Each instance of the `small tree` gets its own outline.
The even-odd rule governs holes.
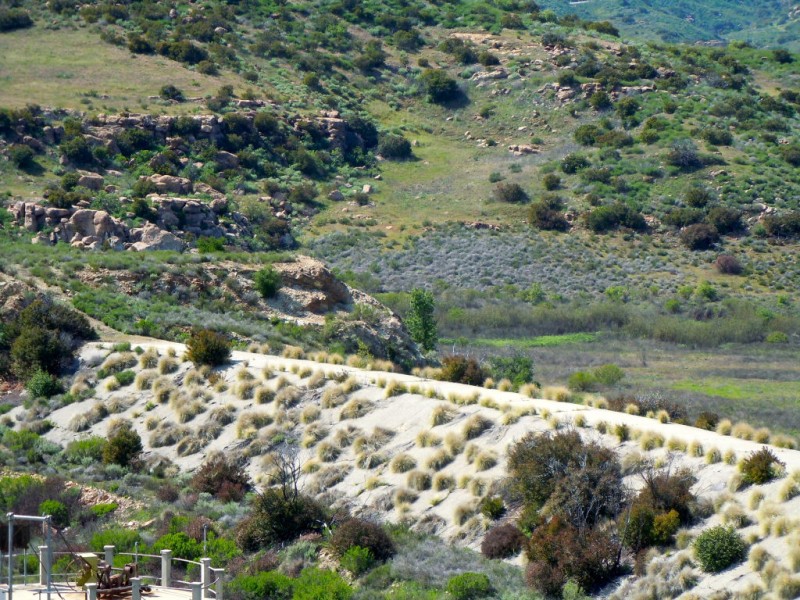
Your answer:
[[[431,292],[416,287],[411,293],[410,310],[406,318],[406,324],[413,340],[421,346],[424,351],[430,351],[435,349],[438,339],[436,323],[434,315],[435,304],[433,296]]]
[[[422,83],[430,101],[436,103],[443,103],[455,99],[460,93],[457,82],[448,75],[446,71],[439,69],[426,69],[420,77]]]
[[[280,273],[271,265],[265,267],[256,273],[254,280],[256,288],[265,299],[274,297],[280,288],[282,283]]]

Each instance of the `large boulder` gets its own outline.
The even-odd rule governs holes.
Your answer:
[[[306,310],[316,313],[324,312],[339,304],[346,304],[352,301],[348,287],[334,276],[332,272],[320,261],[308,257],[300,256],[295,262],[277,264],[276,268],[280,271],[284,287],[302,291],[307,297],[300,300]]]
[[[96,173],[85,171],[78,171],[79,175],[78,185],[94,191],[98,191],[102,189],[104,184],[104,177]]]
[[[162,250],[183,251],[185,248],[185,243],[176,236],[169,232],[162,229],[151,223],[147,223],[143,228],[131,230],[132,239],[139,240],[130,245],[130,250],[137,251]]]
[[[175,176],[155,174],[145,178],[155,184],[156,188],[159,193],[177,193],[179,194],[192,192],[192,183],[189,179]]]

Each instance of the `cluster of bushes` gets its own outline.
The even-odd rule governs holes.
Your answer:
[[[32,301],[15,315],[7,314],[0,326],[0,375],[11,376],[26,382],[32,380],[32,389],[35,393],[43,395],[56,391],[56,385],[47,376],[57,376],[74,358],[74,351],[82,341],[96,338],[96,334],[85,317],[66,306],[55,302],[47,298],[40,298]]]
[[[595,443],[584,443],[577,431],[527,435],[508,450],[508,466],[510,492],[525,504],[519,524],[520,528],[531,532],[526,551],[530,563],[526,571],[526,578],[530,585],[545,594],[556,595],[570,578],[574,579],[587,590],[596,588],[610,580],[619,570],[619,547],[615,540],[614,520],[622,511],[625,502],[621,469],[614,452]]]
[[[601,386],[610,387],[614,386],[624,378],[624,372],[616,364],[606,364],[598,367],[592,371],[579,371],[574,373],[569,377],[568,386],[572,391],[581,392],[586,392],[595,390]]]
[[[0,32],[4,32],[31,27],[34,24],[28,12],[22,9],[18,8],[0,7]]]

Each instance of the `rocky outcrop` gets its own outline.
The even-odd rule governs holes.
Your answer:
[[[338,304],[348,304],[352,302],[352,298],[349,288],[334,276],[332,272],[321,262],[307,257],[299,257],[297,261],[289,263],[283,263],[276,266],[281,274],[284,288],[305,311],[320,314],[328,311]],[[291,293],[292,290],[301,290],[301,293]]]
[[[103,176],[96,173],[84,171],[78,171],[79,179],[76,185],[81,186],[93,191],[98,191],[102,189],[104,184],[104,180]]]
[[[192,192],[192,181],[186,178],[176,176],[155,174],[148,176],[142,176],[141,179],[149,181],[154,184],[159,193],[164,193],[187,194]]]
[[[130,246],[130,250],[137,251],[160,250],[183,251],[186,245],[181,239],[169,232],[162,229],[151,223],[147,223],[143,228],[133,229],[131,232],[131,238],[135,240]]]

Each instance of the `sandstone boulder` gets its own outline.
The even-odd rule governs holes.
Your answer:
[[[147,223],[143,228],[132,230],[131,234],[133,239],[138,239],[129,248],[134,251],[162,250],[183,251],[185,248],[185,243],[176,236],[162,229],[151,223]]]
[[[98,191],[102,189],[104,184],[104,178],[100,175],[96,173],[85,171],[78,171],[80,177],[78,181],[78,185],[94,191]]]

